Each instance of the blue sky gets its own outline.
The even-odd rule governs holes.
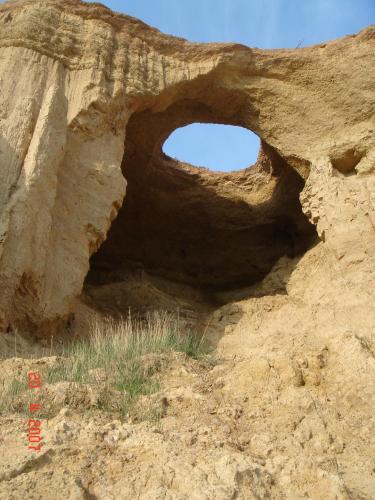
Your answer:
[[[105,0],[101,2],[114,10],[134,16],[164,32],[199,42],[209,42],[216,41],[241,43],[245,45],[262,48],[272,48],[306,46],[354,33],[371,24],[375,24],[375,0]],[[202,125],[193,125],[176,131],[169,139],[164,148],[167,154],[197,165],[207,166],[217,170],[231,170],[248,166],[256,159],[259,145],[258,139],[251,133],[234,127]]]

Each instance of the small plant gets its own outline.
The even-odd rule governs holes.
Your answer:
[[[13,378],[7,386],[2,391],[0,395],[0,414],[4,414],[12,412],[28,415],[29,413],[29,405],[32,403],[42,403],[42,397],[31,392],[28,388],[26,378],[23,380]],[[49,416],[47,409],[46,411],[40,411],[38,414],[39,417],[45,416],[43,417]]]
[[[101,369],[108,375],[108,387],[120,392],[124,395],[120,405],[120,412],[124,417],[129,414],[136,404],[138,397],[142,395],[149,395],[159,390],[159,382],[153,375],[152,371],[145,369],[142,363],[142,357],[148,354],[153,354],[173,352],[182,352],[191,357],[197,359],[206,355],[209,351],[208,347],[204,340],[190,332],[184,333],[180,331],[178,317],[165,313],[155,313],[144,320],[136,320],[130,317],[117,322],[113,320],[97,321],[92,324],[90,334],[88,338],[73,342],[67,348],[66,359],[61,365],[49,369],[45,376],[46,383],[53,383],[67,381],[85,383],[92,383],[92,370]],[[160,414],[159,409],[150,409],[149,414]],[[110,401],[102,405],[103,410],[110,407]]]
[[[112,410],[116,408],[124,418],[136,414],[138,419],[158,420],[164,411],[160,402],[152,402],[152,398],[142,398],[142,404],[138,404],[140,396],[149,396],[158,391],[160,387],[154,368],[147,366],[146,356],[176,352],[181,352],[195,359],[204,358],[209,351],[206,341],[190,332],[182,332],[178,316],[165,313],[153,313],[144,320],[138,320],[131,317],[118,321],[109,319],[93,322],[88,337],[71,342],[65,350],[65,357],[58,365],[47,369],[43,376],[44,383],[51,384],[62,382],[70,382],[99,385],[103,394],[97,406],[104,410]],[[27,412],[29,395],[26,383],[14,378],[4,389],[0,396],[0,413],[11,411]],[[49,404],[44,404],[49,416],[52,410]],[[95,378],[99,370],[103,380]],[[111,396],[116,393],[116,404]]]
[[[20,381],[19,379],[13,378],[7,386],[3,388],[0,397],[0,412],[4,413],[9,410],[14,411],[16,410],[16,403],[19,397],[25,389],[25,384]]]

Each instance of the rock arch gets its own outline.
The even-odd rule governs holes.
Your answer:
[[[306,250],[314,241],[315,229],[303,213],[299,198],[304,182],[300,175],[270,146],[263,142],[257,163],[250,168],[231,173],[219,173],[185,164],[164,155],[162,148],[164,141],[174,129],[189,123],[215,120],[231,124],[239,119],[236,115],[233,121],[217,108],[206,107],[199,100],[183,100],[175,103],[162,112],[143,111],[132,115],[127,125],[125,152],[121,168],[128,183],[125,202],[104,243],[92,260],[93,273],[101,271],[101,276],[109,271],[110,279],[126,269],[143,267],[148,271],[173,280],[208,289],[237,287],[251,284],[262,279],[282,255],[296,256]]]
[[[0,325],[2,329],[19,327],[44,334],[62,323],[73,310],[88,271],[90,257],[102,244],[123,202],[126,182],[122,172],[128,168],[130,201],[138,168],[129,159],[145,154],[154,174],[164,168],[163,173],[155,182],[167,182],[166,171],[175,187],[193,177],[208,196],[206,209],[215,211],[212,218],[234,228],[233,213],[243,225],[244,201],[239,192],[244,189],[250,199],[256,192],[271,217],[284,217],[284,235],[290,232],[290,219],[300,232],[305,223],[290,214],[304,179],[305,187],[300,195],[303,211],[316,227],[327,248],[342,260],[345,255],[356,262],[373,255],[373,200],[368,195],[374,165],[373,104],[370,91],[375,69],[372,63],[374,28],[370,27],[357,35],[314,47],[295,50],[262,51],[235,44],[196,44],[165,35],[135,19],[117,14],[98,4],[85,4],[76,0],[23,0],[0,5],[0,70],[2,85],[0,97],[1,169],[0,272]],[[242,125],[256,132],[263,139],[263,152],[254,177],[247,173],[236,178],[214,177],[177,166],[160,155],[161,144],[172,128],[195,120]],[[207,277],[195,270],[191,278],[180,263],[172,264],[173,275],[205,284],[219,283],[215,270]],[[240,278],[228,270],[224,285],[237,284]],[[353,200],[353,191],[362,200],[360,212]],[[220,198],[220,209],[212,209],[214,198]],[[355,244],[359,229],[362,236],[360,246]],[[190,198],[186,198],[187,206],[194,213]],[[266,188],[264,181],[268,175],[272,179]],[[267,269],[277,256],[267,259]],[[258,278],[267,271],[258,269]],[[354,230],[348,234],[348,223]]]

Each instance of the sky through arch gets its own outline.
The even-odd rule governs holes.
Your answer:
[[[260,145],[260,140],[258,136],[252,132],[242,127],[225,125],[196,123],[183,127],[179,128],[172,133],[164,144],[163,149],[164,153],[169,156],[196,166],[205,167],[215,171],[228,171],[239,170],[251,166],[256,162]]]
[[[278,48],[292,48],[308,46],[355,33],[371,24],[375,24],[375,0],[190,0],[100,0],[104,4],[114,10],[136,17],[167,34],[178,36],[196,42],[236,42],[252,47],[258,47],[263,49]],[[203,133],[207,148],[194,163],[216,164],[215,169],[220,165],[216,160],[216,147],[218,143],[217,129],[207,126]],[[189,158],[185,153],[192,143],[199,144],[200,137],[192,137],[193,129],[185,135],[187,143],[175,136],[173,146],[169,154],[185,160]],[[248,155],[250,163],[258,151],[258,145],[254,142],[253,148],[249,150],[247,141],[238,144],[233,154],[233,164],[239,164],[239,158]]]

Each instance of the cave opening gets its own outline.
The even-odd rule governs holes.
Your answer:
[[[237,126],[229,125],[194,123],[177,129],[168,137],[163,146],[163,152],[169,157],[174,158],[183,163],[188,163],[194,166],[204,167],[214,171],[230,172],[244,169],[256,163],[260,147],[260,140],[258,136],[246,128]]]
[[[250,167],[234,172],[215,172],[178,161],[163,153],[163,145],[171,133],[179,127],[202,120],[202,115],[182,114],[168,108],[165,112],[142,111],[132,115],[128,124],[122,169],[127,182],[127,191],[124,203],[110,229],[106,240],[91,259],[85,289],[90,298],[106,310],[126,313],[128,309],[145,310],[158,308],[168,309],[188,303],[209,303],[219,293],[248,287],[262,280],[282,256],[295,257],[301,255],[315,243],[317,237],[315,228],[302,212],[299,195],[304,186],[304,179],[281,156],[274,148],[262,140],[257,161]],[[207,123],[213,122],[211,115],[203,117]]]

